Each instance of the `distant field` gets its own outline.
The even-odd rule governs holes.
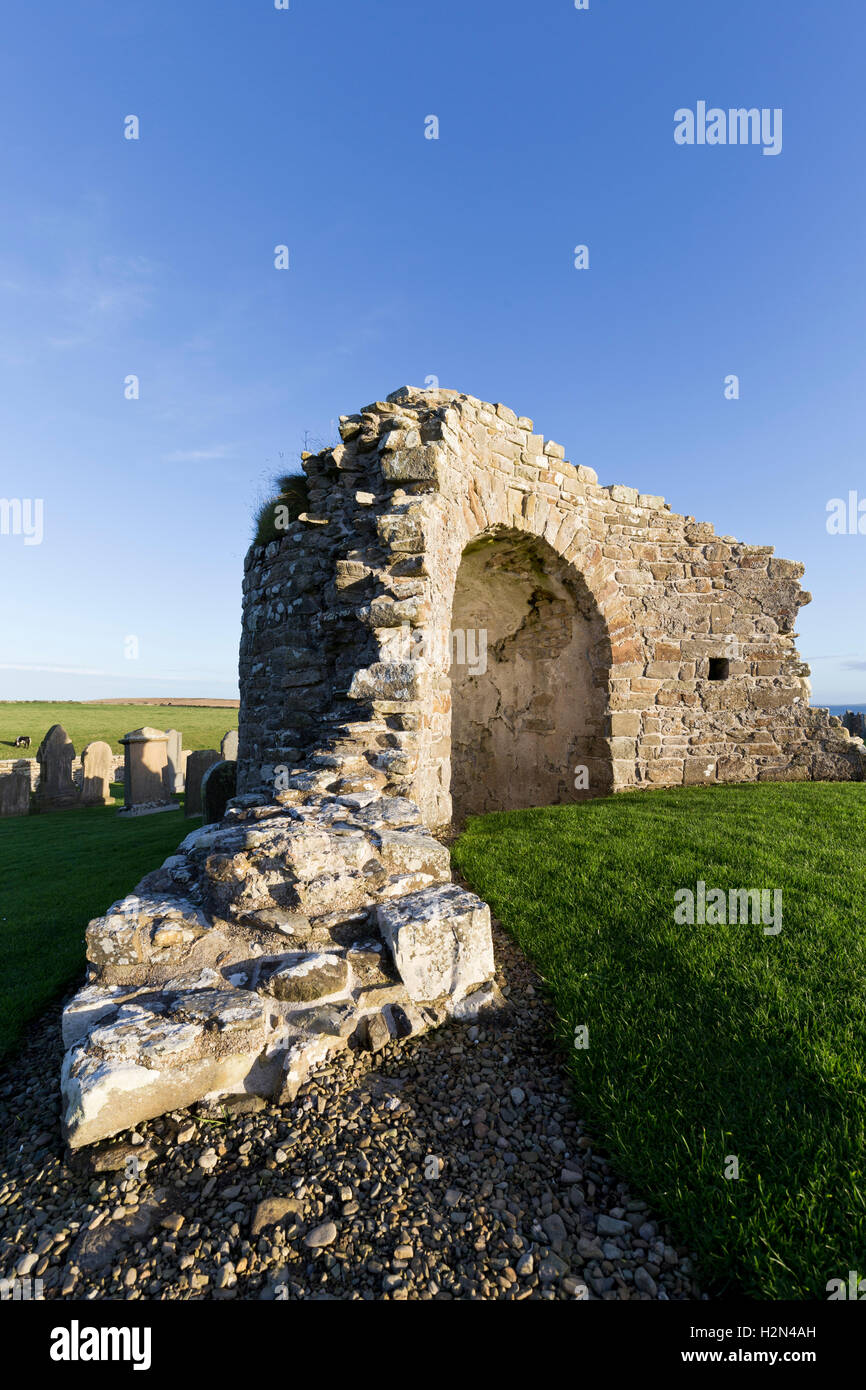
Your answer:
[[[219,748],[221,738],[230,729],[237,727],[237,708],[231,707],[156,705],[143,703],[99,704],[72,702],[35,702],[0,702],[0,759],[21,756],[12,746],[17,735],[29,735],[32,741],[28,756],[34,756],[43,736],[53,724],[60,723],[70,736],[77,756],[92,740],[105,740],[118,755],[123,752],[119,740],[126,733],[146,725],[162,729],[177,728],[183,734],[183,747],[191,750]]]
[[[81,702],[86,705],[119,706],[133,703],[143,706],[180,706],[226,708],[239,708],[239,699],[211,699],[195,697],[160,697],[158,698],[140,698],[133,702],[126,698],[94,700]]]

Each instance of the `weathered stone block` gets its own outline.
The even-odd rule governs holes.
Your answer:
[[[416,1002],[434,1001],[446,994],[459,997],[491,978],[494,972],[489,907],[473,895],[453,884],[428,888],[379,907],[377,911],[378,924],[411,999]]]
[[[441,451],[435,445],[419,445],[415,447],[400,448],[391,453],[382,454],[380,464],[384,477],[390,481],[428,481],[438,485],[443,459]]]
[[[270,974],[262,987],[265,992],[280,1000],[295,1003],[333,1001],[347,996],[351,986],[351,970],[346,957],[323,953],[301,954],[287,957],[285,962]]]

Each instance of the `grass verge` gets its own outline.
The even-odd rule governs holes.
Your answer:
[[[770,784],[633,793],[582,804],[473,817],[453,848],[454,864],[493,910],[542,975],[555,1006],[561,1043],[567,1048],[578,1102],[622,1172],[696,1251],[710,1287],[755,1298],[825,1298],[828,1280],[866,1271],[866,1086],[866,953],[864,831],[866,786],[858,784]],[[777,935],[765,934],[762,925],[676,925],[674,892],[702,880],[708,887],[782,889],[782,927]],[[587,1025],[589,1047],[575,1048],[575,1028]],[[725,1178],[732,1154],[739,1160],[739,1178]]]
[[[3,969],[0,985],[0,1057],[13,1046],[27,1024],[84,969],[84,933],[88,920],[103,913],[111,903],[132,890],[141,877],[171,853],[190,830],[200,825],[200,818],[185,821],[182,810],[126,819],[119,818],[116,807],[89,807],[0,820],[0,935]]]

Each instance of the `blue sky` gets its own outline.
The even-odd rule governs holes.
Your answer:
[[[805,564],[814,601],[799,617],[800,651],[812,666],[815,703],[866,703],[865,536],[827,534],[827,501],[866,490],[866,313],[862,0],[731,0],[723,6],[630,0],[591,0],[588,12],[565,0],[439,0],[439,4],[302,0],[279,12],[270,0],[45,1],[6,13],[0,71],[4,213],[0,230],[0,498],[44,499],[43,543],[0,534],[0,699],[235,694],[242,565],[255,507],[275,470],[294,465],[306,435],[330,443],[338,415],[426,377],[513,408],[609,481],[665,495],[675,509]],[[783,150],[776,158],[753,146],[677,146],[673,112],[698,104],[783,109]],[[589,245],[590,269],[574,270],[574,245]],[[274,246],[290,246],[290,270],[274,269]],[[725,400],[724,378],[739,375],[740,400]],[[140,118],[139,140],[123,139],[128,114]],[[123,398],[127,375],[139,376],[140,399]],[[439,117],[439,140],[424,139],[426,116]]]

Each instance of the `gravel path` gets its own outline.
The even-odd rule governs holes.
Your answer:
[[[672,1246],[645,1206],[612,1172],[573,1113],[564,1069],[550,1042],[550,1016],[525,959],[499,928],[494,926],[499,982],[509,1006],[482,1024],[455,1024],[373,1054],[348,1052],[322,1071],[285,1110],[251,1099],[236,1107],[195,1108],[150,1122],[130,1136],[68,1159],[59,1135],[59,1007],[45,1014],[22,1048],[0,1071],[0,1276],[41,1279],[44,1298],[171,1299],[663,1299],[699,1298],[687,1251]]]

